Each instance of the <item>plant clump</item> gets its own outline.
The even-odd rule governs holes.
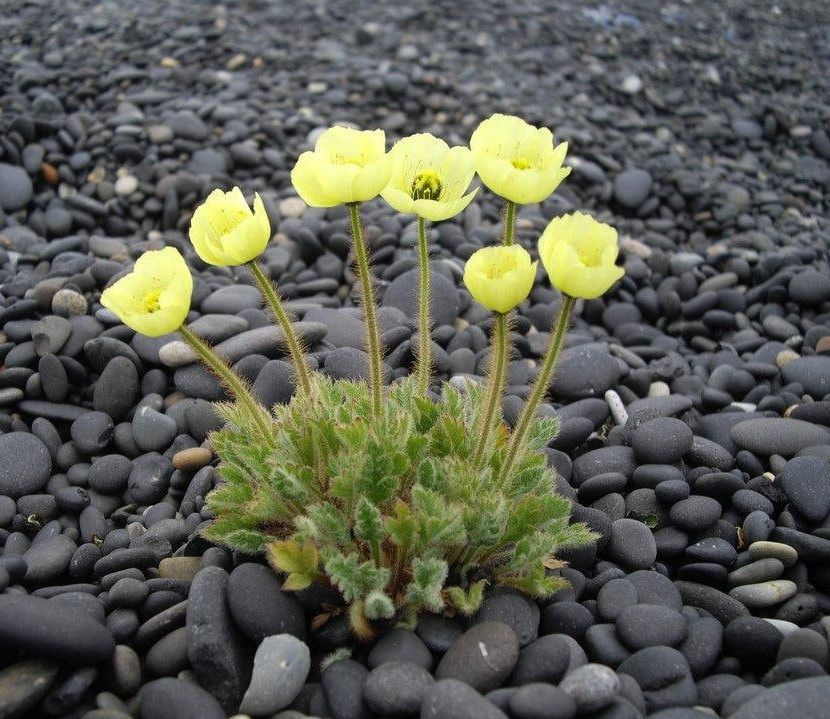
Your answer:
[[[352,626],[360,633],[367,620],[396,617],[411,622],[419,610],[473,613],[478,607],[486,584],[509,585],[534,596],[547,596],[565,584],[554,572],[556,551],[588,542],[595,536],[582,524],[569,524],[570,503],[556,492],[556,478],[541,450],[556,433],[557,423],[550,418],[538,420],[512,471],[501,481],[497,481],[507,452],[508,433],[497,432],[483,452],[483,460],[475,461],[476,422],[484,394],[473,384],[464,393],[447,384],[438,402],[418,395],[414,380],[407,378],[390,388],[380,416],[372,415],[370,392],[364,383],[317,377],[314,392],[275,408],[272,445],[257,443],[255,429],[235,406],[224,406],[226,425],[211,436],[211,442],[222,461],[219,470],[224,483],[208,496],[208,505],[217,518],[204,533],[207,538],[252,554],[265,551],[272,566],[288,575],[285,588],[299,590],[318,580],[332,584],[351,608]]]

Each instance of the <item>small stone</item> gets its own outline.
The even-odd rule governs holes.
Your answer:
[[[515,632],[505,624],[499,622],[487,621],[476,625],[464,633],[448,650],[437,667],[435,674],[436,680],[457,679],[482,692],[486,692],[499,687],[511,673],[516,665],[519,655],[519,641]]]
[[[70,289],[60,289],[53,295],[51,306],[52,312],[56,315],[67,318],[75,316],[81,316],[87,313],[88,306],[86,298],[82,294]]]
[[[14,499],[27,494],[36,494],[45,487],[50,478],[52,467],[52,458],[45,444],[34,435],[26,432],[10,432],[0,435],[0,495],[5,495]]]
[[[799,556],[797,550],[793,547],[779,542],[767,541],[756,541],[751,544],[748,549],[749,555],[752,559],[756,560],[769,557],[778,559],[787,567],[794,565],[798,560]]]
[[[0,599],[0,646],[11,652],[22,650],[32,655],[50,659],[58,657],[65,663],[87,665],[95,664],[109,660],[115,650],[115,643],[109,630],[83,611],[35,596],[18,594],[1,594]]]
[[[234,621],[244,634],[255,641],[259,641],[268,636],[282,634],[290,634],[302,640],[305,636],[305,615],[301,605],[292,593],[282,591],[279,580],[269,567],[253,563],[242,563],[229,574],[227,602]]]
[[[191,666],[201,685],[213,695],[227,711],[235,711],[248,684],[251,670],[249,650],[234,624],[227,607],[226,594],[228,575],[221,567],[209,566],[201,570],[191,582],[187,611],[188,651]]]
[[[30,660],[12,664],[0,671],[0,716],[10,718],[26,716],[43,698],[47,693],[57,677],[60,666],[53,662]]]
[[[760,456],[768,456],[774,454],[791,457],[802,449],[813,445],[830,444],[830,431],[822,427],[801,420],[771,417],[748,420],[734,425],[730,431],[730,438],[739,448],[748,450]],[[797,360],[786,365],[783,371],[800,361]]]
[[[5,163],[0,163],[0,208],[7,211],[14,212],[26,206],[32,197],[33,193],[33,187],[31,179],[23,168]]]
[[[789,580],[778,579],[754,584],[749,584],[736,587],[729,591],[730,596],[736,599],[749,608],[762,608],[780,604],[796,594],[798,590],[796,584]]]
[[[180,451],[173,455],[172,460],[173,467],[178,470],[189,472],[195,472],[211,463],[213,459],[213,453],[209,448],[203,447],[192,447]]]
[[[132,175],[124,175],[116,180],[114,187],[115,193],[120,196],[125,197],[130,195],[138,189],[138,181],[136,177]]]
[[[308,675],[311,666],[310,653],[306,644],[291,635],[279,634],[263,639],[256,652],[251,681],[239,707],[240,712],[256,716],[264,716],[273,714],[290,705],[300,691]]]
[[[632,445],[639,460],[644,463],[655,464],[673,464],[677,462],[691,449],[693,440],[693,432],[685,423],[678,419],[671,417],[659,417],[645,422],[637,427],[632,434]]]
[[[142,687],[140,694],[141,719],[226,719],[227,714],[213,696],[195,683],[172,678],[162,678],[150,682]]]
[[[675,646],[681,643],[686,636],[687,624],[685,617],[675,610],[661,606],[645,604],[636,604],[622,610],[616,619],[617,632],[621,640],[630,650],[635,651],[651,646]]]
[[[610,668],[600,664],[587,664],[570,671],[559,684],[559,688],[571,697],[575,702],[578,712],[583,713],[594,712],[599,710],[611,703],[620,690],[620,680],[616,673]]]
[[[175,579],[189,582],[192,581],[201,568],[201,557],[178,556],[176,557],[168,557],[160,561],[158,569],[160,577],[168,579]]]
[[[417,716],[424,697],[436,682],[427,669],[422,666],[400,661],[391,661],[378,666],[370,672],[366,679],[364,690],[365,699],[368,706],[376,715],[394,717]]]
[[[823,458],[811,456],[803,456],[791,459],[779,474],[777,480],[794,509],[809,522],[818,523],[822,521],[830,511],[830,462]]]
[[[132,423],[133,438],[136,444],[141,450],[149,452],[166,450],[178,433],[178,428],[174,419],[157,411],[148,405],[141,405],[134,413]]]
[[[464,682],[452,679],[438,680],[424,697],[421,706],[420,719],[508,719],[506,714],[471,687]]]
[[[304,201],[298,197],[289,197],[280,201],[279,208],[280,216],[284,218],[300,218],[308,208],[308,207]]]
[[[365,701],[364,690],[366,679],[369,673],[363,665],[351,659],[338,660],[325,668],[321,674],[321,684],[326,702],[334,719],[370,719],[371,714]]]
[[[631,168],[620,173],[614,180],[613,189],[615,199],[624,207],[632,209],[639,207],[647,198],[651,191],[653,181],[651,176],[647,171],[637,168]]]
[[[730,719],[780,719],[784,716],[788,719],[815,719],[823,715],[830,704],[830,677],[811,677],[782,683],[759,694],[742,705],[731,715]]]
[[[627,674],[633,677],[642,690],[648,714],[667,707],[692,706],[697,700],[697,690],[688,665],[682,654],[675,649],[660,646],[642,649],[624,660],[617,669],[620,674]]]
[[[630,569],[645,569],[651,567],[657,556],[657,547],[651,530],[644,524],[634,519],[623,518],[612,522],[610,530],[610,539],[607,550],[612,558]]]
[[[510,696],[508,704],[511,716],[517,719],[569,719],[576,714],[577,708],[574,699],[560,687],[556,687],[550,684],[540,683],[530,683],[519,688]]]

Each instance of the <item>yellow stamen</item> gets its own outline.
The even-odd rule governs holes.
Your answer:
[[[442,183],[441,178],[435,170],[428,169],[420,172],[416,175],[412,182],[411,189],[411,195],[414,200],[422,199],[439,200],[442,189]]]
[[[531,168],[531,163],[526,159],[522,157],[519,157],[512,160],[513,167],[519,170],[525,170]]]
[[[141,299],[141,304],[145,312],[151,314],[161,309],[159,300],[161,292],[161,289],[150,289]]]

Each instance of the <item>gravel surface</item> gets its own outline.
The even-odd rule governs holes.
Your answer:
[[[103,719],[219,719],[245,711],[252,717],[496,719],[707,719],[814,719],[830,705],[830,293],[828,198],[830,194],[830,12],[826,3],[517,2],[208,2],[0,0],[0,588],[0,717]],[[220,422],[211,404],[225,394],[177,336],[137,337],[99,304],[101,290],[147,248],[179,247],[195,271],[191,327],[212,341],[268,404],[289,400],[291,368],[245,271],[204,266],[185,239],[191,213],[214,186],[261,192],[276,235],[262,259],[294,312],[315,366],[334,377],[364,377],[366,367],[344,208],[308,210],[287,179],[295,158],[335,121],[386,130],[388,141],[421,130],[464,144],[479,121],[499,110],[548,126],[570,146],[567,162],[575,170],[548,201],[518,210],[518,239],[530,247],[551,218],[577,208],[618,227],[626,277],[608,297],[580,304],[545,411],[561,416],[562,430],[548,451],[574,513],[602,536],[595,545],[565,555],[571,588],[540,604],[510,591],[493,591],[472,620],[425,616],[415,631],[395,629],[366,647],[349,638],[343,615],[312,627],[311,619],[330,597],[292,595],[260,560],[211,546],[196,534],[210,519],[203,499],[217,481],[206,436]],[[460,285],[464,259],[499,236],[501,203],[483,190],[460,217],[430,228],[436,385],[484,374],[490,318]],[[365,206],[390,378],[412,370],[416,224],[377,200]],[[514,421],[547,341],[557,295],[541,280],[518,311],[504,414]]]

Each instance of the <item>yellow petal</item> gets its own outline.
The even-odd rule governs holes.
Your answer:
[[[416,212],[415,207],[415,203],[410,195],[400,190],[391,184],[388,184],[381,194],[383,198],[392,208],[401,213],[406,214],[412,214]]]
[[[295,190],[305,203],[311,207],[332,207],[341,203],[336,197],[332,197],[325,192],[320,181],[320,162],[313,152],[308,151],[301,154],[291,172],[291,181]]]

